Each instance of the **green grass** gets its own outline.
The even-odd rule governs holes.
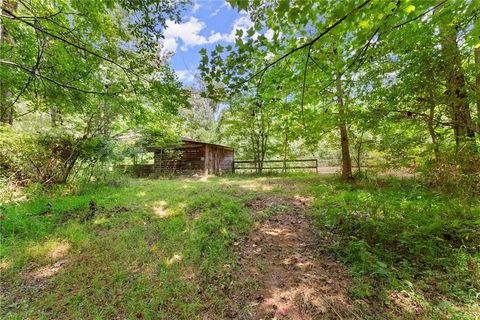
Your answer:
[[[330,239],[332,248],[338,257],[349,266],[356,285],[352,289],[352,294],[358,298],[368,298],[380,305],[384,303],[391,307],[391,302],[386,298],[394,292],[402,292],[407,295],[427,313],[429,318],[472,318],[480,316],[479,300],[480,295],[480,200],[474,197],[449,196],[432,192],[423,187],[421,183],[412,179],[399,180],[383,178],[359,182],[355,184],[346,184],[328,180],[312,187],[316,199],[313,213],[317,227]],[[407,311],[401,318],[408,316],[408,310],[402,310]],[[416,318],[415,314],[409,316]]]
[[[478,199],[437,194],[426,189],[416,180],[380,179],[366,180],[353,184],[345,184],[332,177],[296,174],[285,177],[272,175],[265,177],[235,176],[194,181],[183,179],[161,180],[127,180],[119,185],[87,185],[68,195],[44,195],[23,203],[1,206],[0,285],[0,319],[106,319],[119,318],[170,319],[227,318],[229,307],[229,293],[236,289],[237,249],[232,244],[248,234],[256,220],[289,211],[288,206],[275,204],[252,216],[246,203],[259,197],[291,197],[298,195],[315,197],[312,212],[314,222],[321,236],[331,244],[332,251],[349,267],[353,277],[352,297],[372,301],[371,318],[416,318],[416,314],[397,308],[389,298],[392,293],[403,293],[422,307],[424,319],[437,318],[469,319],[479,314],[480,270],[480,208]]]
[[[252,221],[243,203],[249,196],[248,191],[239,196],[234,187],[224,186],[220,178],[203,181],[170,180],[160,181],[136,180],[117,188],[106,186],[83,190],[75,195],[51,198],[42,198],[18,205],[10,205],[3,208],[1,259],[2,264],[2,289],[1,314],[8,319],[41,318],[70,318],[107,319],[119,316],[127,318],[192,318],[200,314],[203,307],[212,306],[221,312],[226,305],[218,291],[228,279],[228,265],[235,265],[235,255],[230,249],[230,244],[249,231]],[[62,263],[55,275],[42,277],[37,275],[43,267],[50,271],[58,260]],[[93,200],[97,208],[92,217],[89,203]]]

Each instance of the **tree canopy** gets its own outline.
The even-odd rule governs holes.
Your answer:
[[[248,114],[243,112],[243,117],[256,117],[271,108],[277,116],[290,104],[290,115],[297,111],[295,136],[302,138],[307,147],[309,141],[318,141],[323,134],[338,128],[344,178],[352,177],[351,160],[352,143],[378,151],[398,161],[419,156],[425,161],[435,160],[438,165],[443,158],[443,164],[459,165],[464,173],[477,171],[478,155],[476,138],[478,118],[478,61],[479,33],[477,21],[478,2],[454,1],[368,1],[280,1],[274,2],[252,1],[231,1],[232,5],[249,13],[254,25],[245,32],[238,29],[235,46],[217,46],[212,52],[202,51],[203,57],[200,69],[204,79],[208,82],[209,96],[216,99],[229,99],[233,96],[242,95],[252,97],[249,106],[255,110]],[[282,140],[269,132],[271,142]],[[267,129],[259,128],[266,135]]]
[[[5,0],[1,3],[0,62],[0,121],[11,126],[2,128],[2,160],[10,172],[25,178],[36,176],[41,181],[65,181],[80,158],[94,162],[108,155],[110,141],[116,135],[139,126],[147,129],[167,123],[177,114],[179,109],[188,105],[188,95],[161,54],[160,42],[167,20],[178,21],[186,1],[21,1]],[[56,159],[48,166],[44,165],[46,159],[37,156],[42,145],[46,157]]]

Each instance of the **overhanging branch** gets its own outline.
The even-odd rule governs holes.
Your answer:
[[[86,48],[53,33],[27,20],[23,19],[16,15],[11,11],[7,9],[3,8],[3,11],[13,18],[13,19],[18,21],[29,26],[38,31],[50,37],[60,41],[82,51],[108,62],[113,64],[121,69],[126,72],[128,69],[110,58],[101,55],[92,50]]]
[[[63,83],[57,80],[41,74],[34,69],[31,69],[25,66],[10,61],[4,60],[0,60],[0,64],[19,69],[29,74],[33,77],[37,77],[45,80],[66,89],[74,90],[80,92],[87,94],[108,95],[116,95],[120,92],[113,93],[103,92],[91,90],[86,90],[78,87]]]
[[[265,66],[260,70],[252,75],[248,78],[241,82],[232,86],[231,89],[242,85],[250,81],[259,75],[264,73],[270,68],[286,58],[294,53],[307,47],[311,46],[339,25],[350,16],[355,12],[359,10],[372,1],[370,0],[366,0],[361,4],[338,20],[314,38],[300,46],[297,47],[289,51]]]

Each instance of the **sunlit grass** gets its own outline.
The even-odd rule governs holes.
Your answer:
[[[32,246],[27,248],[28,253],[31,258],[35,260],[56,260],[63,257],[67,255],[69,250],[71,249],[71,244],[67,242],[52,239],[44,242],[45,243],[38,244],[38,243]]]
[[[410,314],[414,315],[420,310],[431,318],[442,319],[446,317],[480,317],[479,299],[480,295],[480,256],[478,252],[480,245],[480,203],[478,199],[459,195],[456,196],[434,193],[415,180],[382,179],[369,181],[360,181],[354,184],[343,184],[332,181],[324,181],[312,187],[315,196],[314,209],[315,222],[324,235],[326,235],[339,259],[348,264],[356,284],[352,289],[352,294],[358,298],[385,300],[392,306],[406,312],[402,317]]]
[[[26,202],[4,206],[1,225],[0,266],[1,277],[0,316],[7,319],[68,319],[157,318],[190,319],[201,318],[206,308],[220,319],[227,318],[229,301],[227,292],[237,284],[233,275],[237,261],[236,243],[248,234],[255,221],[289,213],[290,207],[282,202],[269,201],[274,198],[288,198],[302,205],[312,206],[314,222],[339,259],[348,265],[354,277],[353,296],[360,299],[373,299],[373,305],[381,308],[393,298],[405,304],[397,306],[409,314],[419,307],[430,311],[429,316],[439,318],[449,315],[473,315],[478,313],[479,255],[471,248],[479,239],[478,225],[480,210],[479,201],[432,193],[413,180],[375,180],[346,184],[331,176],[297,175],[260,177],[246,176],[212,177],[205,179],[130,180],[119,186],[100,185],[83,187],[68,195],[45,196]],[[248,207],[259,199],[266,204],[251,216]],[[251,291],[259,286],[252,284]]]
[[[218,312],[222,313],[228,302],[217,293],[218,282],[208,281],[212,276],[222,282],[222,269],[225,264],[235,266],[236,258],[230,244],[249,231],[252,221],[243,204],[250,195],[240,196],[232,190],[218,193],[227,179],[210,178],[197,180],[176,179],[170,180],[133,180],[119,187],[98,186],[82,189],[71,195],[39,198],[35,200],[5,207],[2,225],[2,244],[0,252],[2,283],[8,283],[8,291],[2,293],[0,315],[7,318],[113,318],[117,317],[134,318],[140,317],[148,318],[171,317],[181,319],[198,318],[203,303],[215,304]]]

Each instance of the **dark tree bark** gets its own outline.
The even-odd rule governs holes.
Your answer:
[[[479,48],[475,48],[474,53],[475,57],[476,77],[476,83],[475,94],[476,98],[477,118],[477,133],[479,133],[480,135],[480,46]]]
[[[477,151],[475,139],[475,127],[471,116],[464,72],[457,40],[457,33],[455,28],[451,26],[444,26],[440,28],[441,36],[441,41],[444,70],[446,81],[446,101],[450,111],[450,115],[456,143],[456,152],[459,163],[466,174],[478,170],[476,164],[478,163],[477,156]]]
[[[362,151],[363,143],[363,139],[364,133],[362,130],[362,132],[359,138],[358,138],[354,148],[356,151],[356,159],[357,171],[359,175],[361,172]]]
[[[268,121],[268,117],[265,113],[265,110],[260,106],[256,106],[252,114],[253,119],[251,129],[251,133],[250,135],[252,144],[254,160],[256,172],[261,174],[263,171],[263,167],[266,156],[268,145],[268,140],[270,125]]]
[[[340,75],[337,75],[336,82],[336,93],[338,106],[339,118],[339,127],[341,144],[342,164],[342,178],[346,180],[353,180],[352,165],[350,153],[348,133],[346,121],[346,107],[344,101],[344,93],[341,80]]]
[[[288,142],[288,130],[286,130],[284,134],[284,140],[283,151],[284,155],[283,160],[284,160],[283,165],[283,173],[286,173],[287,171],[286,161],[287,161]]]
[[[9,91],[4,80],[0,78],[0,123],[8,124],[13,125],[14,105],[8,101]],[[3,15],[4,8],[14,12],[17,8],[17,4],[16,1],[12,1],[0,0],[0,15]],[[3,26],[1,19],[0,20],[0,49],[5,43],[9,43],[13,42],[9,38],[8,32]],[[4,58],[0,54],[0,59]]]
[[[438,142],[438,136],[435,127],[434,121],[435,111],[436,105],[434,95],[430,84],[427,84],[428,95],[429,113],[427,118],[426,116],[426,122],[430,137],[432,142],[435,162],[437,165],[440,164],[441,159],[440,150]]]

